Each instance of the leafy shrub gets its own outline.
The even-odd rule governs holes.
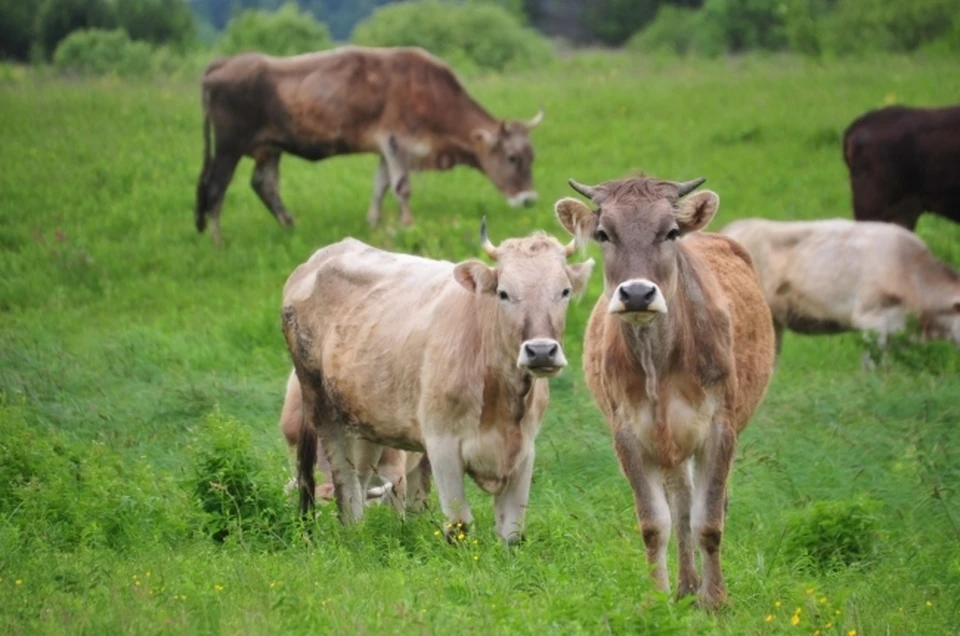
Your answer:
[[[149,42],[155,45],[171,44],[181,48],[192,42],[195,36],[193,15],[185,0],[121,0],[115,4],[116,24],[127,32],[131,39]]]
[[[755,49],[778,50],[785,48],[787,42],[785,28],[786,4],[777,0],[707,0],[702,8],[704,24],[717,29],[721,35],[726,50],[730,52],[741,52]]]
[[[372,46],[420,46],[461,70],[483,69],[501,71],[529,68],[549,62],[553,56],[552,48],[539,34],[520,25],[513,16],[501,7],[482,3],[446,4],[430,0],[394,4],[383,7],[355,28],[352,39],[356,44]]]
[[[247,10],[230,20],[220,41],[219,49],[223,52],[229,54],[247,51],[257,51],[279,56],[305,53],[330,48],[332,44],[332,38],[326,25],[315,20],[311,14],[299,11],[295,3],[288,3],[273,13],[261,10]]]
[[[784,544],[784,555],[796,561],[809,561],[821,571],[868,561],[875,552],[878,525],[875,513],[880,504],[872,501],[817,501],[806,509],[792,514],[788,519]]]
[[[134,547],[151,540],[170,542],[186,536],[190,516],[186,499],[169,479],[156,475],[148,465],[127,461],[101,443],[80,444],[70,442],[54,431],[36,429],[25,422],[23,405],[11,403],[0,393],[0,514],[4,519],[6,534],[21,544],[36,544],[59,550],[95,546],[121,550]]]
[[[876,51],[909,52],[949,34],[957,18],[957,5],[955,0],[839,0],[825,23],[822,46],[830,52],[838,55],[867,53]]]
[[[38,10],[36,30],[38,43],[48,57],[53,54],[60,42],[73,32],[86,29],[111,29],[116,27],[116,20],[112,10],[112,5],[105,0],[44,0]]]
[[[696,10],[666,5],[662,5],[653,22],[645,29],[634,35],[626,45],[629,49],[647,53],[668,52],[680,55],[694,54],[717,55],[723,51],[724,45],[720,34],[716,29],[712,29],[704,22],[702,13]]]
[[[296,510],[283,492],[283,480],[269,475],[255,456],[251,446],[249,432],[234,419],[225,417],[216,411],[208,416],[198,437],[192,469],[187,486],[204,514],[203,532],[219,543],[231,536],[237,541],[282,545],[288,543],[297,524]]]
[[[622,44],[635,33],[649,23],[654,17],[660,3],[656,0],[598,0],[587,4],[584,16],[592,34],[606,44],[618,45]],[[661,10],[669,5],[661,5]]]
[[[0,58],[10,58],[24,61],[28,59],[34,35],[34,27],[37,11],[36,3],[22,0],[0,0]]]
[[[63,72],[85,75],[104,75],[113,73],[122,76],[135,76],[149,73],[152,66],[152,48],[146,43],[132,41],[124,30],[112,30],[90,29],[73,32],[58,45],[53,57],[54,65]]]

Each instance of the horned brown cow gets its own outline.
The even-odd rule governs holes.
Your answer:
[[[557,201],[556,213],[563,226],[575,236],[592,237],[603,248],[605,288],[590,317],[584,341],[585,380],[612,429],[614,445],[623,472],[632,487],[647,557],[658,587],[669,591],[666,552],[672,521],[679,541],[679,595],[698,592],[701,605],[714,608],[725,600],[726,590],[721,570],[720,548],[725,516],[726,486],[738,437],[764,395],[774,364],[774,338],[772,320],[749,256],[741,246],[724,236],[698,233],[713,217],[720,201],[715,193],[706,191],[685,197],[704,180],[681,183],[638,177],[585,186],[571,180],[571,186],[598,206],[596,212],[572,197]],[[695,540],[702,553],[703,581],[699,582],[693,554]]]
[[[912,231],[925,210],[960,223],[960,106],[937,108],[917,108],[902,106],[891,106],[866,113],[849,125],[843,137],[843,152],[849,175],[853,198],[854,218],[860,221],[879,221],[898,224]]]
[[[497,263],[491,268],[474,258],[458,264],[381,251],[351,238],[321,249],[291,274],[284,288],[283,329],[302,392],[303,422],[298,449],[298,472],[303,510],[312,506],[314,493],[313,473],[318,435],[329,461],[341,520],[350,524],[362,518],[365,487],[383,446],[427,453],[450,537],[473,520],[464,489],[464,474],[470,475],[481,489],[494,495],[497,533],[509,544],[521,538],[534,461],[534,443],[548,400],[547,378],[557,374],[566,364],[561,342],[569,298],[585,286],[594,262],[567,264],[576,244],[565,246],[543,233],[506,241],[496,248],[486,238],[485,224],[480,231],[486,253]]]
[[[467,93],[449,66],[420,48],[372,48],[345,46],[334,50],[282,58],[256,53],[245,53],[216,60],[207,67],[201,84],[204,119],[204,162],[197,189],[196,226],[201,233],[210,219],[215,240],[219,242],[219,217],[223,198],[241,156],[251,156],[256,162],[251,183],[259,198],[284,227],[294,223],[279,195],[279,161],[283,152],[313,161],[350,153],[378,153],[380,157],[367,218],[372,225],[379,221],[384,193],[390,186],[400,202],[402,224],[411,224],[409,172],[448,169],[461,164],[481,170],[513,205],[529,204],[536,199],[531,171],[534,155],[528,133],[542,121],[542,110],[529,122],[496,120]],[[211,127],[216,141],[211,154]]]

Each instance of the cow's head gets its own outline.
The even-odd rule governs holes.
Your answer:
[[[471,134],[478,163],[480,168],[507,199],[510,206],[529,205],[536,201],[537,195],[533,185],[532,166],[534,159],[534,152],[529,135],[530,131],[542,122],[543,114],[541,109],[530,122],[510,121],[501,122],[495,131],[481,128],[474,129]]]
[[[495,298],[497,305],[497,329],[499,344],[507,355],[516,355],[516,365],[539,377],[556,375],[567,363],[561,343],[568,304],[572,296],[580,294],[585,288],[594,264],[593,259],[570,265],[566,261],[576,250],[576,239],[565,247],[552,237],[539,232],[525,238],[504,240],[497,248],[487,238],[485,217],[481,225],[481,239],[484,250],[497,265],[490,267],[475,258],[458,264],[454,271],[455,278],[468,292]]]
[[[921,317],[921,326],[923,339],[938,339],[951,340],[960,349],[960,280],[956,280],[954,285],[955,289],[949,294],[941,298],[941,302],[924,313]]]
[[[600,244],[604,253],[605,293],[609,300],[608,313],[636,324],[647,324],[666,314],[678,287],[679,256],[678,241],[683,235],[702,229],[712,219],[718,207],[719,199],[715,193],[708,191],[686,196],[704,182],[704,178],[682,183],[639,177],[611,181],[595,186],[586,186],[570,180],[571,187],[598,205],[595,211],[580,201],[572,198],[564,198],[557,202],[555,211],[561,224],[576,237],[591,238]]]

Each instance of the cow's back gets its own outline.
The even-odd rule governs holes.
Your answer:
[[[715,278],[730,316],[733,335],[733,352],[737,382],[737,390],[732,418],[738,432],[745,427],[764,395],[772,373],[775,356],[774,333],[771,315],[750,255],[744,247],[728,237],[710,233],[696,233],[683,239],[684,245],[707,266]]]

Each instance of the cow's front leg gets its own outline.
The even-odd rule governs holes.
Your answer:
[[[378,168],[374,175],[373,184],[373,190],[370,204],[367,215],[368,222],[371,227],[376,226],[381,219],[383,199],[390,184],[390,176],[387,163],[384,157],[381,156]]]
[[[465,495],[464,478],[464,468],[458,439],[452,436],[427,439],[426,448],[439,496],[441,507],[447,521],[444,527],[444,533],[449,541],[461,540],[473,518]]]
[[[509,545],[513,545],[521,541],[524,535],[524,522],[529,496],[535,454],[532,448],[524,460],[518,463],[503,489],[494,499],[496,518],[496,529],[499,536]]]
[[[405,226],[412,225],[413,219],[409,204],[409,199],[411,195],[411,191],[408,166],[396,137],[391,134],[381,145],[381,154],[386,162],[391,186],[400,206],[400,214],[399,223]]]
[[[695,457],[694,494],[691,522],[693,534],[699,545],[702,559],[703,573],[699,594],[699,605],[709,609],[716,609],[726,600],[726,590],[721,567],[721,544],[725,521],[726,486],[736,447],[736,434],[722,418],[715,418],[711,424],[710,436],[702,451]]]
[[[351,525],[362,519],[366,495],[365,491],[361,486],[361,481],[353,455],[354,441],[348,437],[339,423],[332,423],[320,429],[321,441],[330,466],[335,498],[338,508],[340,520],[345,525]]]
[[[667,547],[669,539],[671,522],[670,510],[664,490],[659,467],[651,461],[644,459],[637,439],[629,424],[623,424],[614,435],[614,445],[623,471],[633,489],[638,520],[645,547],[648,564],[653,566],[652,575],[659,590],[668,592],[670,588],[667,566]]]
[[[691,523],[692,493],[691,463],[688,459],[666,475],[665,483],[675,533],[677,537],[678,559],[678,585],[677,594],[678,598],[696,593],[700,584],[695,562]]]

